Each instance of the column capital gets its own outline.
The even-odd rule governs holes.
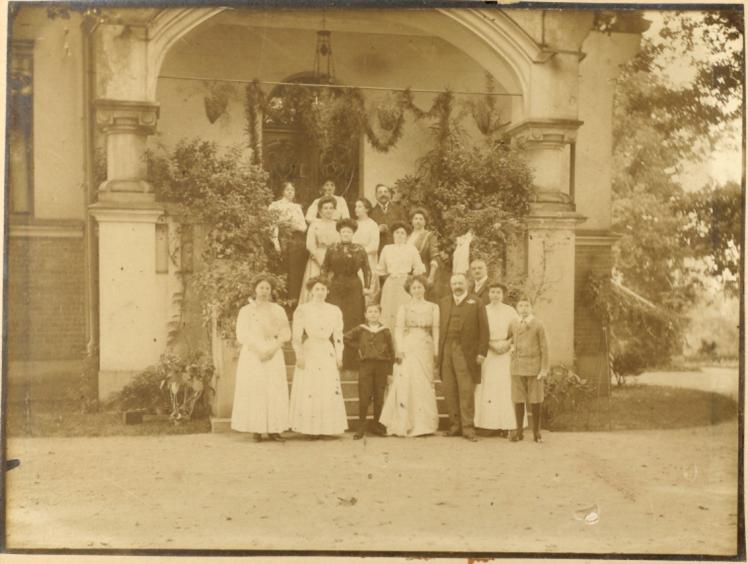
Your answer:
[[[149,135],[154,133],[159,115],[159,103],[144,101],[120,100],[101,98],[94,101],[94,105],[96,109],[96,124],[105,132],[130,132],[143,135]]]
[[[529,118],[509,126],[506,132],[513,142],[522,145],[561,149],[564,145],[575,142],[578,128],[584,123],[580,120],[559,118]]]

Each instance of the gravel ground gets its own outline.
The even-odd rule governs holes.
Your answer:
[[[240,434],[80,438],[9,438],[8,457],[21,459],[21,466],[7,473],[8,548],[90,548],[375,550],[710,554],[729,555],[737,549],[737,421],[707,427],[677,430],[598,433],[546,433],[543,445],[486,438],[474,444],[458,438],[432,437],[411,439],[373,438],[354,442],[350,435],[331,441],[288,440],[285,444],[253,443]]]

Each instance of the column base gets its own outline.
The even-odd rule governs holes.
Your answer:
[[[100,185],[98,191],[98,202],[143,203],[155,203],[155,195],[150,184],[143,180],[107,180]]]

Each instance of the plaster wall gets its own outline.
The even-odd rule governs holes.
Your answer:
[[[11,40],[24,39],[33,41],[33,159],[34,217],[42,219],[83,219],[85,191],[84,182],[84,111],[81,17],[72,12],[69,19],[49,19],[46,7],[21,6],[13,21]]]

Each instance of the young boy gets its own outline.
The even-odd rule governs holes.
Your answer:
[[[516,305],[520,320],[513,320],[510,324],[508,333],[511,340],[511,370],[512,386],[511,391],[517,425],[517,431],[510,437],[513,442],[523,440],[523,431],[525,403],[530,403],[534,441],[540,444],[541,440],[540,426],[541,406],[544,396],[543,381],[548,372],[549,362],[547,340],[543,324],[532,315],[532,306],[527,296],[521,296]]]
[[[379,435],[386,435],[386,430],[379,420],[382,409],[386,384],[388,379],[392,374],[393,363],[395,358],[394,344],[390,330],[380,323],[381,307],[377,304],[371,304],[366,307],[365,315],[367,322],[352,329],[344,335],[344,344],[358,351],[360,361],[358,382],[359,398],[359,427],[353,438],[357,440],[362,439],[366,431],[366,420],[372,394],[374,399],[374,432]]]

